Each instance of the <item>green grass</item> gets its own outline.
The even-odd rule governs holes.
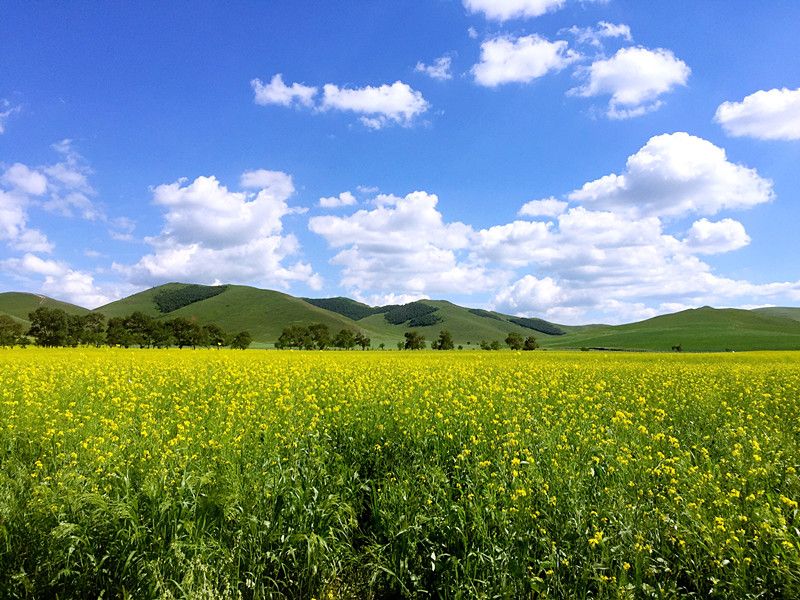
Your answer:
[[[560,336],[548,335],[514,324],[502,313],[471,310],[440,299],[421,301],[438,309],[432,314],[442,320],[434,325],[415,328],[431,343],[444,328],[450,332],[456,345],[462,345],[465,349],[476,348],[481,340],[502,342],[511,331],[524,336],[534,335],[542,347],[557,349],[604,348],[619,350],[671,351],[672,346],[679,345],[688,352],[800,349],[800,308],[772,307],[752,310],[700,308],[617,326],[606,325],[556,326],[567,332]],[[270,347],[287,325],[325,323],[333,333],[343,328],[363,330],[371,339],[374,348],[382,343],[392,349],[410,328],[407,324],[390,325],[382,312],[354,320],[345,315],[360,316],[372,310],[362,304],[345,298],[324,299],[316,305],[284,293],[244,286],[231,285],[219,295],[199,301],[163,315],[153,299],[160,293],[178,291],[190,284],[171,283],[147,290],[96,309],[108,317],[123,316],[139,311],[156,318],[170,319],[178,316],[196,319],[202,323],[215,323],[230,333],[248,329],[254,337],[254,347]],[[10,292],[0,295],[0,313],[7,313],[27,325],[27,314],[40,305],[63,308],[68,312],[86,312],[86,309],[40,296]]]
[[[758,312],[736,309],[716,309],[705,307],[656,317],[640,322],[616,326],[590,326],[579,328],[566,328],[567,336],[541,338],[542,346],[552,348],[569,348],[594,347],[614,349],[668,351],[675,345],[681,345],[683,351],[700,352],[733,350],[737,351],[770,349],[791,350],[800,349],[800,322],[783,316],[764,315]]]
[[[40,307],[55,308],[63,310],[69,314],[87,314],[89,310],[72,304],[52,299],[46,296],[28,293],[18,292],[6,292],[0,294],[0,313],[9,315],[24,325],[29,326],[28,314]]]

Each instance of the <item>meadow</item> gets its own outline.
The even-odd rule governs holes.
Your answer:
[[[800,597],[800,354],[791,352],[699,355],[566,352],[342,352],[78,349],[0,350],[0,598],[525,598]]]

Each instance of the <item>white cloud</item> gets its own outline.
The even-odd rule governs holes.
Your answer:
[[[367,86],[360,88],[340,88],[333,84],[323,85],[323,97],[320,107],[323,111],[331,109],[354,112],[361,115],[360,121],[369,128],[379,129],[391,123],[410,126],[415,118],[428,110],[429,105],[420,92],[415,90],[405,83],[397,81],[390,85],[386,84],[377,87]]]
[[[372,186],[358,185],[356,188],[359,193],[366,194],[373,194],[379,191],[379,186]]]
[[[356,204],[356,199],[352,193],[348,191],[343,191],[338,196],[326,197],[321,197],[319,200],[319,206],[323,208],[335,208],[344,206],[348,206]]]
[[[415,72],[423,73],[436,80],[452,80],[451,65],[452,60],[450,56],[443,56],[434,60],[433,65],[427,65],[421,62],[418,62],[415,67]]]
[[[11,188],[32,196],[42,196],[47,190],[47,179],[43,174],[20,163],[15,163],[6,169],[2,176],[2,182]]]
[[[479,35],[477,31],[474,27],[470,26],[467,31],[469,39],[476,39],[480,36]]]
[[[625,24],[615,24],[604,21],[600,21],[595,27],[583,27],[573,26],[562,31],[567,32],[573,35],[578,43],[583,44],[588,44],[602,49],[604,39],[613,38],[621,38],[625,41],[630,42],[633,40],[629,26]]]
[[[543,76],[552,71],[559,71],[579,58],[578,54],[569,49],[566,41],[551,42],[535,34],[516,38],[503,36],[484,41],[481,45],[481,58],[479,63],[473,66],[472,70],[476,83],[483,86],[490,87],[513,82],[526,83]]]
[[[28,210],[31,203],[31,197],[26,191],[40,192],[41,188],[40,174],[23,165],[16,163],[7,169],[0,179],[0,183],[11,189],[4,190],[0,188],[0,241],[4,241],[14,250],[37,252],[49,252],[54,248],[44,233],[28,226]]]
[[[622,175],[611,174],[585,184],[582,188],[571,193],[569,199],[597,208],[623,210],[635,215],[678,216],[689,214],[713,215],[724,209],[745,209],[771,200],[773,196],[772,183],[758,175],[755,170],[728,161],[724,150],[701,138],[680,132],[652,137],[637,153],[628,158],[625,171]]]
[[[565,6],[566,0],[463,0],[465,8],[471,13],[482,13],[485,18],[502,22],[512,19],[537,17],[551,11],[557,10]]]
[[[713,222],[704,218],[694,222],[686,235],[684,242],[694,253],[703,254],[714,254],[727,252],[741,248],[749,244],[751,240],[747,234],[743,225],[738,221],[728,218]]]
[[[8,100],[4,99],[0,101],[0,134],[4,134],[5,130],[6,123],[11,116],[21,110],[21,106],[12,105]]]
[[[518,212],[518,216],[541,217],[555,217],[563,213],[568,206],[568,202],[561,201],[551,196],[550,198],[530,201],[523,205]]]
[[[286,202],[295,190],[289,175],[277,171],[257,170],[244,173],[240,180],[241,187],[250,191],[233,192],[223,185],[214,177],[198,177],[190,183],[185,180],[157,186],[153,191],[154,203],[165,208],[164,226],[159,236],[145,239],[155,251],[143,257],[133,266],[115,265],[117,270],[124,273],[136,284],[151,284],[177,280],[211,283],[217,281],[236,283],[255,283],[269,287],[287,288],[291,282],[302,282],[318,288],[322,281],[309,265],[299,261],[286,266],[285,261],[299,252],[299,243],[293,235],[283,235],[282,218],[293,212]]]
[[[640,47],[621,48],[613,57],[596,61],[577,72],[587,80],[584,85],[571,90],[572,94],[587,97],[611,95],[606,116],[615,120],[640,116],[657,109],[662,105],[661,96],[679,85],[685,85],[692,70],[681,60],[675,57],[671,51],[663,49],[652,50]]]
[[[718,108],[715,115],[715,121],[720,124],[728,134],[737,137],[746,136],[766,140],[800,140],[800,88],[793,90],[783,88],[766,91],[760,90],[746,97],[740,102],[724,102]]]
[[[266,86],[258,78],[251,81],[257,104],[277,104],[285,106],[302,106],[318,112],[333,110],[352,112],[360,115],[359,121],[370,129],[380,129],[390,124],[398,124],[411,127],[415,118],[427,111],[430,106],[421,93],[402,81],[376,86],[366,86],[359,88],[341,88],[333,83],[324,84],[321,98],[316,102],[317,88],[295,83],[289,86],[284,83],[280,74],[276,74]]]
[[[27,253],[22,258],[13,258],[0,261],[3,269],[27,280],[42,278],[41,291],[45,294],[88,308],[94,308],[110,302],[113,298],[95,285],[94,278],[90,273],[73,269],[63,262],[47,259],[43,259],[31,253]]]
[[[505,276],[474,263],[465,255],[473,232],[470,227],[459,222],[445,223],[437,207],[438,197],[418,190],[403,197],[382,194],[375,200],[376,208],[369,210],[360,210],[346,217],[328,216],[313,217],[309,221],[309,230],[325,238],[331,247],[341,249],[330,262],[342,267],[342,285],[361,297],[367,297],[371,294],[405,294],[417,297],[437,293],[466,293],[484,290],[498,284]]]
[[[275,104],[285,106],[301,105],[307,107],[312,107],[314,103],[314,97],[317,93],[317,88],[297,83],[287,86],[282,79],[282,73],[275,74],[267,85],[257,78],[250,82],[255,94],[254,100],[256,104],[262,105]]]

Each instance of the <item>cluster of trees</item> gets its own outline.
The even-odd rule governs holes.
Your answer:
[[[148,348],[162,348],[176,345],[180,348],[215,347],[229,346],[233,348],[246,349],[252,342],[252,335],[246,330],[231,336],[215,324],[201,325],[188,319],[179,317],[169,321],[159,320],[138,311],[124,317],[114,317],[108,320],[100,313],[90,313],[83,315],[70,315],[61,309],[41,307],[28,314],[31,325],[27,335],[34,338],[37,345],[47,347],[89,345],[99,346],[103,345]]]
[[[352,349],[359,345],[363,351],[370,346],[371,340],[360,331],[356,332],[349,329],[342,329],[332,337],[328,326],[320,323],[307,326],[294,325],[284,328],[275,346],[280,349],[293,348],[311,350],[323,350],[329,347],[345,349]]]
[[[25,346],[28,344],[28,339],[24,334],[24,329],[22,325],[11,317],[7,315],[0,315],[0,347],[10,347],[18,345]]]
[[[531,351],[540,347],[534,336],[525,337],[515,332],[510,332],[504,340],[507,346],[513,350]],[[486,340],[481,340],[479,345],[482,350],[500,350],[502,346],[501,342],[497,340],[488,341]]]

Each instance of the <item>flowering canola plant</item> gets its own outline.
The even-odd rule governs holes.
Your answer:
[[[570,353],[205,351],[96,349],[0,350],[0,595],[4,597],[268,598],[463,597],[729,597],[800,597],[800,356],[796,353],[695,355]]]

